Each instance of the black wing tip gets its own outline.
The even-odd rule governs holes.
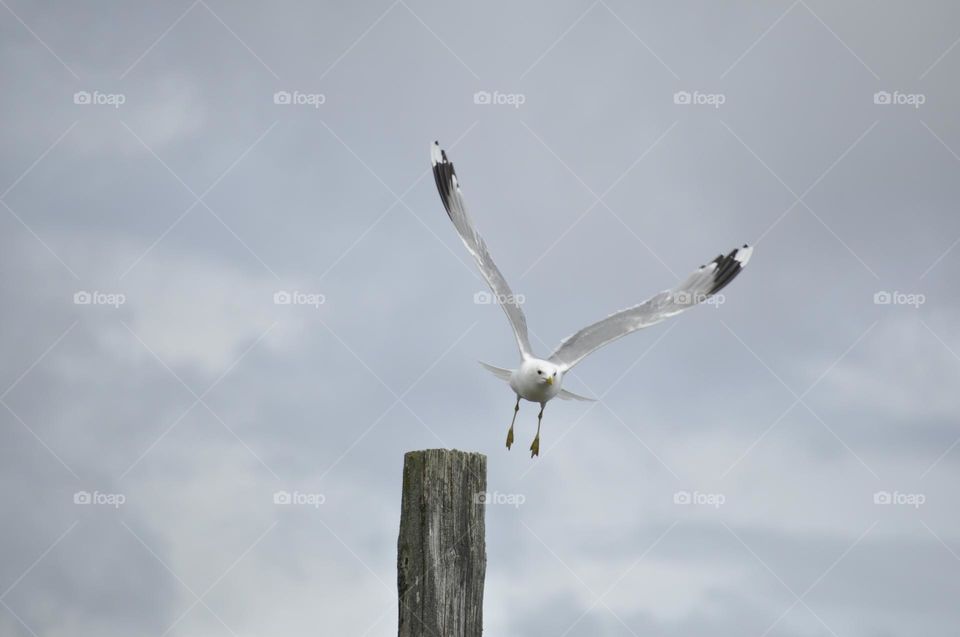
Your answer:
[[[457,187],[456,177],[453,165],[449,160],[445,152],[436,140],[431,147],[431,161],[436,184],[444,206],[448,216],[451,216],[451,200]]]
[[[431,147],[431,163],[435,166],[444,163],[449,163],[445,150],[440,147],[439,142],[435,140]]]
[[[748,244],[744,244],[742,248],[735,249],[725,256],[723,255],[718,256],[713,262],[717,264],[713,277],[713,284],[707,295],[712,295],[717,293],[729,284],[742,270],[746,265],[752,254],[753,249]]]

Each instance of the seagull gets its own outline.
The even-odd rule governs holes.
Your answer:
[[[565,374],[590,353],[634,331],[654,325],[710,298],[731,282],[746,265],[754,250],[746,244],[701,266],[684,281],[672,289],[664,290],[643,302],[615,313],[566,337],[546,360],[535,356],[530,345],[525,315],[509,285],[489,254],[487,247],[468,213],[456,173],[444,150],[435,141],[431,148],[431,162],[436,184],[444,207],[465,246],[474,258],[496,301],[504,310],[512,328],[520,354],[520,366],[515,369],[505,369],[481,362],[482,366],[509,384],[516,396],[513,418],[507,435],[506,444],[509,451],[514,441],[514,427],[521,399],[540,404],[536,435],[530,447],[531,458],[539,455],[540,431],[545,405],[555,397],[567,400],[593,401],[561,388]]]

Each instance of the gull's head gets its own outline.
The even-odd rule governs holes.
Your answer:
[[[522,364],[521,368],[521,372],[527,382],[548,386],[561,383],[562,378],[562,370],[556,365],[548,361],[537,359],[529,359]]]

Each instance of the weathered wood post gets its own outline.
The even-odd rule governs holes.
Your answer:
[[[482,609],[486,560],[485,547],[484,495],[486,491],[486,455],[453,450],[434,449],[406,453],[404,460],[401,516],[398,552],[399,637],[480,637],[482,633]]]

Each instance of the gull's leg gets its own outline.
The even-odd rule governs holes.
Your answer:
[[[507,436],[506,445],[509,451],[513,443],[514,439],[514,425],[517,414],[519,410],[520,396],[518,394],[513,417]]]
[[[539,455],[540,429],[543,414],[545,407],[545,401],[541,405],[541,409],[538,415],[538,423],[537,432],[535,437],[530,447],[531,453],[531,458]]]

